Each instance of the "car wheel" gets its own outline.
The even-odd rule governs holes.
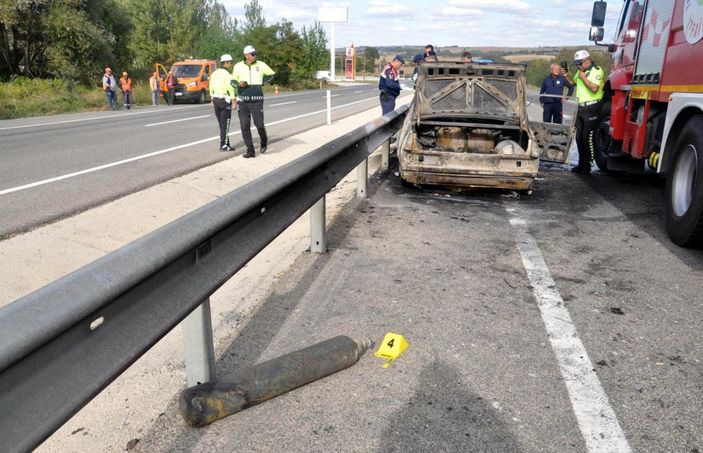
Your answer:
[[[703,114],[698,114],[689,119],[682,131],[673,150],[674,154],[671,164],[666,186],[666,225],[668,234],[675,244],[685,247],[700,248],[703,244]]]
[[[206,101],[206,94],[204,90],[201,90],[198,100],[199,105],[200,104],[204,104]]]

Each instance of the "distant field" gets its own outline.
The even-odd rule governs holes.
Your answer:
[[[553,60],[557,55],[548,55],[526,54],[514,54],[512,55],[505,55],[503,58],[513,63],[522,63],[530,61],[539,59],[540,60]]]

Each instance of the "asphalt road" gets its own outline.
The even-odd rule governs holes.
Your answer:
[[[588,178],[574,175],[562,166],[543,167],[532,195],[519,197],[500,191],[476,191],[468,194],[404,188],[391,171],[371,181],[368,200],[349,204],[330,227],[327,255],[303,254],[287,272],[221,356],[217,376],[225,376],[247,366],[340,334],[379,341],[387,331],[404,335],[410,346],[387,370],[368,352],[356,366],[199,429],[184,427],[175,400],[147,432],[139,432],[136,451],[202,451],[549,452],[657,451],[695,452],[703,449],[703,351],[701,347],[703,252],[678,248],[669,241],[662,226],[663,191],[661,182],[651,175],[617,178],[595,173]]]
[[[85,210],[180,175],[225,159],[237,157],[244,152],[238,120],[234,113],[230,134],[237,151],[233,153],[223,153],[218,150],[218,129],[211,105],[181,104],[171,107],[167,106],[136,108],[130,111],[88,113],[5,121],[0,123],[0,239]],[[326,91],[307,91],[266,97],[265,116],[270,145],[269,152],[286,152],[275,147],[277,140],[326,123]],[[376,87],[372,84],[335,89],[332,93],[333,120],[366,110],[378,104]],[[254,142],[258,149],[258,137],[254,130]]]

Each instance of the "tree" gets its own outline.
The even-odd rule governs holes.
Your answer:
[[[329,54],[326,49],[327,41],[325,30],[317,20],[314,25],[309,28],[303,27],[301,34],[302,54],[294,76],[299,79],[310,79],[314,78],[316,71],[326,69],[329,65]]]
[[[52,0],[10,0],[0,3],[0,76],[10,76],[22,74],[29,77],[42,75],[44,59],[44,53],[46,42],[43,35],[42,20],[50,6]]]
[[[115,59],[112,50],[115,43],[115,38],[90,20],[89,16],[85,10],[71,6],[68,2],[64,3],[55,2],[49,9],[43,21],[45,37],[48,43],[45,51],[46,61],[46,71],[69,81],[78,80],[87,82],[98,77],[104,64],[108,64]]]

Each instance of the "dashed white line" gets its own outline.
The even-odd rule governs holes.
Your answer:
[[[147,124],[143,127],[150,127],[168,124],[185,121],[209,117],[212,115],[201,115],[199,116],[198,116],[167,121],[156,123]]]
[[[527,232],[525,219],[514,217],[510,221],[516,232],[518,248],[538,305],[553,350],[568,392],[577,421],[589,452],[615,452],[630,453],[631,449],[595,371],[585,348],[578,336],[576,329],[553,280],[534,237]],[[514,212],[514,209],[508,208],[507,212]]]
[[[219,135],[217,136],[196,141],[161,150],[110,163],[63,175],[11,188],[0,190],[0,195],[4,195],[48,184],[91,173],[147,158],[163,154],[219,139]],[[270,126],[275,125],[321,113],[326,112],[326,109],[316,111],[304,114],[269,123],[265,126]],[[331,109],[333,110],[376,99],[376,97],[373,97],[334,107]],[[241,130],[230,134],[231,135],[241,134]]]
[[[353,94],[359,94],[364,92],[364,90],[360,90],[358,91],[354,91]]]
[[[297,103],[299,101],[288,101],[290,102],[286,102],[274,104],[269,105],[269,107],[271,107],[285,105]]]

